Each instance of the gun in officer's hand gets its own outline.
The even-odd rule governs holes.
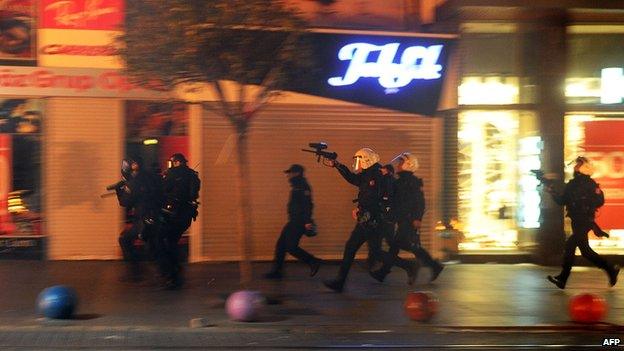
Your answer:
[[[323,142],[316,143],[309,143],[309,147],[315,150],[301,149],[301,151],[317,154],[317,162],[320,162],[323,158],[323,164],[328,166],[330,165],[325,163],[325,160],[335,161],[339,155],[335,152],[330,152],[326,151],[322,151],[328,148],[327,143]]]
[[[106,189],[108,192],[101,195],[99,196],[102,198],[108,197],[111,196],[116,195],[116,190],[121,188],[126,184],[126,180],[124,179],[123,179],[118,182],[114,184],[112,184],[106,187]],[[115,192],[110,192],[113,190],[115,190]]]
[[[555,180],[547,178],[545,175],[544,171],[538,169],[534,169],[529,171],[535,176],[538,181],[540,181],[540,184],[544,186],[546,190],[550,192],[554,190],[553,188],[555,183]]]

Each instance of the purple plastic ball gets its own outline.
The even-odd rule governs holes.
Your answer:
[[[234,293],[229,296],[226,302],[226,311],[231,320],[246,322],[256,321],[259,318],[264,305],[265,301],[261,293],[257,291],[243,290]]]

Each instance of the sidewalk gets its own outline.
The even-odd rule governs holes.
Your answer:
[[[64,345],[85,345],[106,349],[110,347],[149,348],[160,342],[193,348],[197,345],[242,348],[249,343],[258,347],[287,348],[295,345],[315,348],[319,345],[362,345],[366,343],[427,348],[442,345],[482,346],[489,339],[497,345],[514,344],[520,341],[543,345],[563,342],[576,345],[598,345],[604,338],[624,335],[624,283],[609,289],[605,274],[596,268],[576,267],[565,291],[557,289],[545,280],[545,276],[556,272],[558,268],[529,265],[467,264],[447,266],[435,283],[416,285],[411,289],[433,291],[440,299],[440,312],[427,324],[410,321],[403,312],[403,301],[409,289],[403,271],[396,268],[384,283],[377,283],[356,263],[353,268],[345,292],[337,295],[323,287],[320,279],[333,277],[338,267],[334,265],[324,265],[316,278],[308,278],[308,268],[295,263],[286,263],[286,278],[280,282],[257,280],[257,286],[271,301],[261,322],[243,323],[229,321],[224,309],[225,297],[237,289],[238,275],[237,264],[191,264],[186,269],[187,285],[180,291],[159,291],[151,284],[131,285],[117,282],[123,267],[121,262],[70,261],[60,262],[20,261],[0,261],[0,346],[31,349],[53,345],[55,340]],[[76,319],[64,321],[45,320],[35,313],[35,299],[43,288],[57,284],[71,285],[77,292],[80,300]],[[567,313],[568,300],[572,295],[588,292],[603,296],[609,304],[609,314],[603,324],[592,327],[571,323]],[[258,278],[269,268],[268,263],[254,265],[254,273]],[[189,328],[192,319],[201,318],[203,328]],[[424,271],[419,279],[425,281],[428,272]]]

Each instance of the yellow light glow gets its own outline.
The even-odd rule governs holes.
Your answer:
[[[464,77],[461,84],[458,89],[458,99],[460,105],[511,104],[519,103],[519,81],[518,77]]]
[[[158,144],[158,140],[156,139],[145,139],[143,142],[144,145],[154,145]]]
[[[466,240],[459,246],[463,249],[504,248],[517,248],[517,232],[515,231],[514,214],[517,205],[518,163],[518,148],[519,114],[514,111],[463,111],[459,117],[459,208],[460,220],[466,224],[464,232]]]

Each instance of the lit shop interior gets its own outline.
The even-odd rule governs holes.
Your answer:
[[[535,245],[536,228],[540,227],[540,186],[529,170],[540,169],[543,144],[538,131],[536,115],[531,109],[535,88],[518,74],[520,64],[514,26],[497,28],[498,33],[483,33],[484,29],[491,30],[491,26],[482,28],[475,24],[464,27],[462,79],[459,87],[458,146],[458,217],[465,238],[459,245],[459,250],[511,252],[526,251]],[[565,90],[567,107],[564,131],[564,152],[566,181],[573,175],[571,161],[580,154],[590,158],[595,168],[594,178],[605,192],[606,204],[598,211],[596,220],[603,229],[610,233],[610,238],[597,238],[590,232],[590,243],[595,250],[602,253],[624,253],[624,113],[624,26],[569,26],[568,31],[568,66]],[[566,218],[566,232],[570,233],[569,222]]]

